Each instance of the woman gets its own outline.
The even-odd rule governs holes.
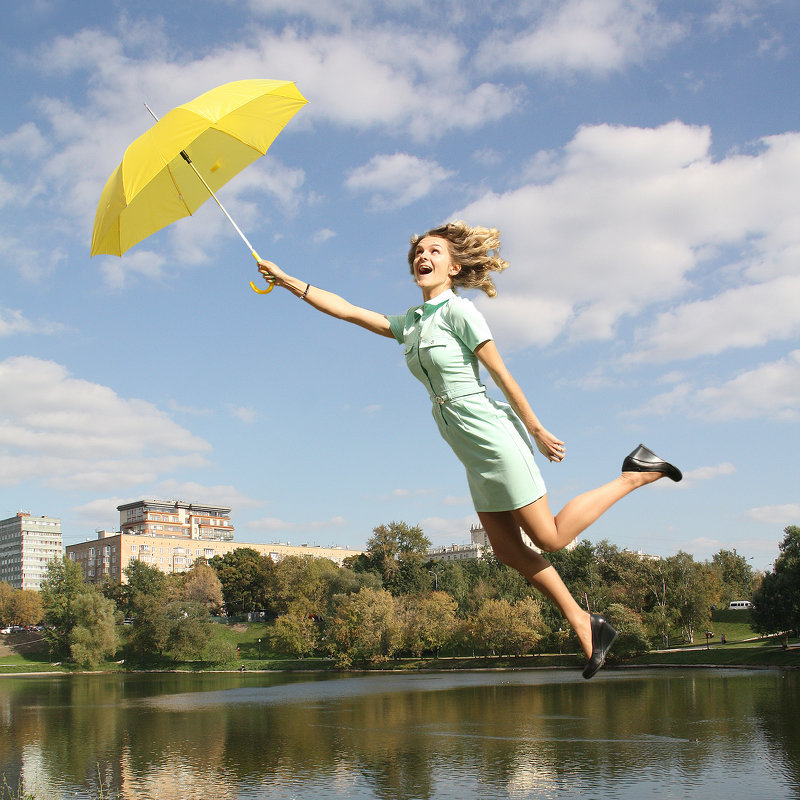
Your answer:
[[[267,281],[287,289],[318,310],[403,344],[408,367],[430,392],[437,428],[466,468],[473,503],[498,560],[514,568],[556,604],[572,626],[588,659],[582,675],[589,679],[601,667],[617,633],[601,615],[587,613],[576,603],[552,565],[522,541],[523,530],[542,551],[551,552],[564,548],[618,500],[640,486],[666,476],[678,482],[681,472],[641,445],[624,460],[621,475],[609,483],[572,499],[555,517],[549,509],[545,486],[534,459],[530,436],[543,456],[558,463],[565,457],[565,444],[542,426],[523,393],[503,363],[484,318],[470,302],[455,295],[454,287],[479,288],[491,297],[497,295],[490,273],[509,266],[499,256],[499,231],[453,222],[412,238],[408,258],[412,278],[422,291],[423,303],[400,316],[387,316],[352,305],[343,298],[288,275],[270,261],[259,261],[259,269]],[[478,376],[480,362],[506,397],[508,405],[488,398]]]

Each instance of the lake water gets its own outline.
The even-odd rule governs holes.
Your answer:
[[[587,683],[577,670],[534,670],[528,671],[398,675],[170,674],[0,677],[0,766],[9,785],[16,789],[20,775],[28,789],[36,788],[51,799],[96,797],[99,772],[107,799],[230,800],[310,798],[364,800],[534,798],[800,798],[800,672],[733,670],[606,670]]]

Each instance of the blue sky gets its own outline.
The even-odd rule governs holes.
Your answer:
[[[256,276],[252,258],[213,203],[133,248],[122,258],[88,256],[99,192],[129,143],[150,125],[144,101],[159,115],[219,84],[244,78],[293,79],[309,101],[266,154],[219,193],[258,251],[308,281],[382,313],[400,313],[420,300],[404,263],[409,236],[453,217],[500,228],[509,269],[498,278],[498,298],[475,297],[512,372],[545,425],[568,443],[564,464],[541,464],[554,510],[578,492],[615,477],[625,454],[641,441],[684,469],[684,483],[659,482],[624,500],[584,535],[665,556],[683,549],[702,559],[734,547],[760,569],[772,564],[785,525],[800,523],[797,458],[800,412],[800,125],[797,108],[800,12],[794,0],[488,0],[482,4],[412,0],[264,0],[180,3],[35,1],[6,7],[0,39],[4,96],[0,118],[0,518],[22,510],[61,517],[67,545],[118,525],[117,504],[145,496],[230,504],[239,540],[363,546],[374,526],[395,519],[419,524],[436,545],[466,541],[473,514],[462,469],[436,432],[425,391],[406,371],[399,346],[316,313],[285,291],[257,297],[247,285]]]

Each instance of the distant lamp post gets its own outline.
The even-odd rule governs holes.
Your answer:
[[[259,661],[261,658],[261,638],[258,638],[258,655]]]
[[[438,591],[438,573],[435,572],[431,570],[427,571],[434,576],[435,584],[435,590]]]

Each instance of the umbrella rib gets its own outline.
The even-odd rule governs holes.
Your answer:
[[[188,215],[192,217],[192,212],[187,203],[179,187],[172,170],[168,163],[166,167],[169,176],[172,181],[178,196],[180,200],[183,204],[186,209]]]

